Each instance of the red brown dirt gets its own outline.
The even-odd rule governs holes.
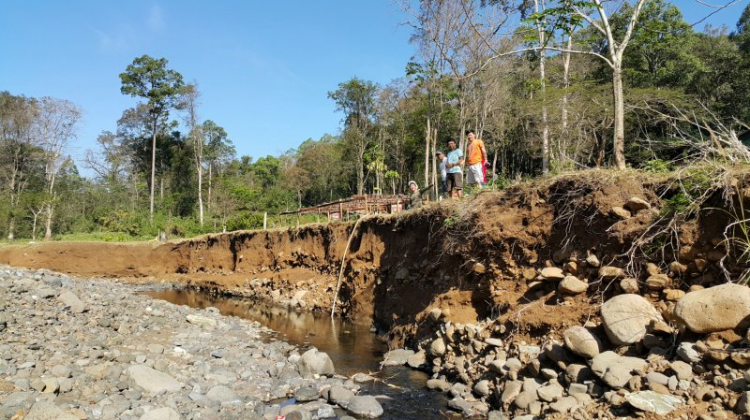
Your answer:
[[[571,252],[593,252],[603,263],[625,266],[630,262],[626,253],[638,236],[655,223],[659,223],[658,211],[641,212],[631,219],[620,220],[609,213],[633,196],[644,198],[658,209],[670,190],[670,180],[656,180],[628,172],[591,171],[497,192],[488,192],[464,201],[428,205],[421,210],[392,216],[371,217],[363,220],[354,236],[345,265],[344,280],[339,295],[341,313],[359,322],[376,323],[395,345],[429,336],[435,329],[427,315],[432,309],[441,309],[446,319],[458,323],[473,323],[491,317],[532,341],[542,341],[550,334],[597,317],[601,293],[607,293],[608,288],[575,297],[559,297],[550,283],[531,289],[523,273],[567,260]],[[343,254],[354,223],[332,223],[285,230],[236,232],[210,235],[165,244],[45,243],[0,247],[0,262],[10,265],[54,270],[86,277],[126,278],[130,281],[177,281],[188,286],[241,295],[265,298],[275,289],[284,297],[304,290],[311,310],[330,311]],[[706,219],[699,214],[686,222],[679,246],[689,246],[707,253],[728,222],[715,215]],[[705,283],[720,280],[717,268],[711,267],[700,279]],[[582,268],[582,276],[596,279],[596,268]],[[663,267],[671,261],[654,260]],[[635,266],[633,276],[639,273],[640,263]],[[679,248],[666,250],[676,256]],[[474,270],[479,262],[486,270]],[[638,256],[649,258],[643,251]]]

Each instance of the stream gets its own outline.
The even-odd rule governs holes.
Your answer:
[[[363,392],[369,395],[385,395],[388,399],[379,399],[386,413],[380,419],[396,420],[407,419],[435,419],[460,418],[459,414],[448,411],[446,394],[427,390],[425,385],[429,377],[426,373],[403,366],[380,368],[380,362],[388,349],[385,343],[379,340],[368,326],[346,322],[339,318],[332,319],[326,316],[317,316],[307,312],[298,312],[246,299],[213,295],[202,292],[187,290],[166,290],[145,293],[153,298],[201,309],[215,306],[223,315],[239,317],[260,323],[278,333],[278,339],[303,347],[313,346],[327,353],[333,362],[337,374],[349,376],[359,372],[368,373],[386,381],[391,387],[381,382],[359,384]]]

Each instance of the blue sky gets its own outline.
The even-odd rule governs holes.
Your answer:
[[[227,130],[240,155],[261,156],[280,153],[297,146],[305,139],[339,132],[341,119],[326,92],[337,89],[337,84],[355,76],[384,85],[404,75],[404,67],[416,50],[408,41],[412,30],[402,25],[407,19],[395,2],[387,0],[245,1],[154,1],[150,0],[116,1],[73,0],[69,1],[3,0],[0,4],[0,89],[32,97],[50,96],[70,100],[83,109],[83,118],[77,139],[68,152],[79,161],[103,129],[113,131],[124,109],[134,106],[137,99],[121,95],[119,75],[135,57],[145,54],[169,59],[169,67],[180,72],[187,81],[197,81],[203,96],[199,112],[201,119],[212,119]],[[706,21],[716,26],[725,24],[732,29],[747,0],[743,0]],[[674,0],[691,24],[713,10],[691,0]]]

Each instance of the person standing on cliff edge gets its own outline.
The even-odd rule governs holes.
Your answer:
[[[455,141],[451,139],[448,142],[449,151],[446,158],[447,180],[446,188],[451,198],[458,198],[462,197],[462,185],[463,177],[462,166],[464,162],[464,159],[462,150],[458,148]]]
[[[483,167],[487,160],[487,155],[485,145],[481,139],[477,139],[474,130],[467,130],[466,133],[468,141],[466,162],[467,164],[467,184],[472,185],[476,184],[480,188],[482,188],[484,183],[484,178]]]

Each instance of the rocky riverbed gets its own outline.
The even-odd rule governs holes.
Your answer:
[[[188,419],[274,419],[280,414],[289,419],[320,419],[337,417],[344,411],[357,418],[374,418],[383,414],[383,408],[374,396],[358,395],[359,385],[349,378],[336,375],[330,357],[314,349],[303,349],[271,338],[271,331],[257,323],[221,315],[213,308],[199,310],[155,300],[137,293],[151,287],[122,284],[109,280],[75,279],[45,270],[35,271],[0,266],[0,420],[87,419],[159,420]],[[356,375],[364,380],[371,379],[364,375]]]

